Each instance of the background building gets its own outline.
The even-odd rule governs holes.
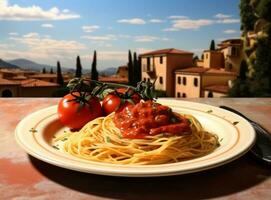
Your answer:
[[[242,52],[243,44],[241,39],[229,39],[221,42],[216,50],[207,50],[203,51],[203,59],[193,63],[193,53],[187,51],[175,49],[164,49],[145,53],[140,55],[142,62],[141,66],[142,70],[142,80],[154,82],[156,79],[155,86],[156,90],[164,91],[168,97],[181,97],[185,98],[210,97],[217,97],[226,96],[231,82],[236,79],[237,75],[239,72],[240,64],[244,56]]]

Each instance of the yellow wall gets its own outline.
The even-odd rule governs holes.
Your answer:
[[[233,80],[237,77],[233,75],[222,75],[208,74],[204,73],[206,74],[203,74],[202,79],[202,87],[208,86],[211,85],[227,85],[229,80]]]
[[[175,97],[178,97],[178,92],[181,93],[181,97],[183,97],[183,93],[185,93],[187,98],[196,98],[200,97],[201,85],[201,79],[200,75],[196,75],[180,74],[176,73],[175,83],[176,87],[175,93]],[[198,80],[198,87],[194,86],[194,78],[197,78]],[[181,84],[178,84],[178,77],[181,77]],[[186,85],[183,84],[183,78],[186,77]]]
[[[154,56],[156,57],[150,56],[151,69],[153,69],[158,79],[156,81],[155,86],[156,90],[161,90],[165,91],[166,89],[167,80],[166,79],[167,59],[166,55],[160,55],[163,56],[163,64],[160,64],[160,56]],[[151,77],[147,74],[149,73],[144,72],[144,66],[147,66],[147,57],[142,57],[141,63],[142,75],[142,80],[146,79],[146,80],[150,79],[151,82],[154,82],[154,77]],[[163,77],[163,84],[160,84],[159,81],[159,77]]]
[[[224,67],[223,57],[223,53],[222,53],[218,51],[206,51],[204,52],[204,56],[203,67],[206,68],[219,68]]]

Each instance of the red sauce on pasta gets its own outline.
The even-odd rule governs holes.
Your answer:
[[[116,113],[114,118],[114,122],[117,128],[121,130],[123,137],[128,138],[144,138],[144,136],[161,134],[162,133],[168,135],[178,135],[189,134],[191,131],[189,120],[184,117],[173,112],[169,107],[156,103],[152,101],[148,101],[144,102],[141,102],[135,105],[129,105],[122,110]]]

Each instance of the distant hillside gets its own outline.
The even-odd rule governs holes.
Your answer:
[[[21,68],[17,66],[17,65],[9,63],[10,62],[6,62],[1,59],[0,60],[0,68],[12,68],[16,69]]]
[[[47,65],[35,63],[35,62],[25,59],[17,59],[8,61],[10,63],[14,65],[20,66],[21,68],[29,70],[40,71],[45,67],[48,72],[51,68],[56,69],[56,67],[54,66]]]
[[[56,72],[56,66],[53,66],[42,64],[37,63],[30,60],[24,59],[17,59],[8,61],[10,63],[15,66],[19,66],[23,69],[29,70],[40,71],[45,67],[48,72],[49,72],[52,67],[53,69],[53,71]],[[103,70],[99,70],[99,74],[102,75],[106,75],[108,76],[116,74],[117,68],[111,67]],[[67,68],[61,67],[62,71],[65,72],[75,73],[75,67],[73,68]],[[84,69],[84,67],[82,71],[84,75],[85,74],[90,74],[91,70],[92,69]]]
[[[114,75],[115,75],[117,71],[117,68],[111,67],[109,68],[107,68],[103,70],[99,71],[100,76],[101,75],[105,74],[103,75],[109,75],[107,76]]]

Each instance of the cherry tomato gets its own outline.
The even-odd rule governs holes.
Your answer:
[[[58,106],[58,116],[61,123],[74,130],[78,130],[82,128],[85,124],[92,120],[93,120],[98,117],[102,116],[102,112],[101,105],[97,97],[91,97],[86,102],[82,104],[78,99],[81,93],[77,92],[72,93],[74,94],[69,94],[63,97],[59,103]]]
[[[125,93],[128,92],[126,88],[119,88],[114,92],[109,94],[103,99],[102,104],[102,108],[104,115],[107,115],[113,112],[122,110],[129,105],[131,105],[139,103],[141,98],[140,99],[140,95],[137,93],[132,94],[130,98],[127,99],[125,96]],[[131,92],[132,92],[132,90],[128,91]]]
[[[102,104],[102,108],[104,115],[107,115],[115,111],[120,107],[121,103],[121,101],[122,101],[120,97],[112,93],[109,94],[103,99]]]

